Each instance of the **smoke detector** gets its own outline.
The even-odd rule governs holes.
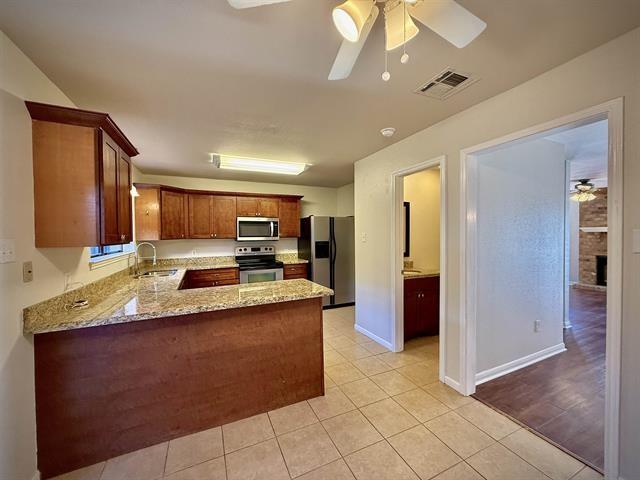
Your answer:
[[[395,134],[396,130],[394,127],[385,127],[387,128],[383,128],[380,132],[384,137],[389,138],[393,136]]]

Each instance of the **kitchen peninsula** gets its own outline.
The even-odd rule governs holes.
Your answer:
[[[303,279],[179,290],[185,270],[183,266],[167,277],[136,278],[123,271],[82,289],[25,309],[25,332],[34,334],[35,358],[38,461],[43,479],[148,446],[324,394],[322,331],[322,297],[332,294],[331,290]],[[207,264],[190,265],[189,269],[209,269],[234,267],[228,261],[218,261]],[[90,305],[76,310],[68,307],[81,293]]]

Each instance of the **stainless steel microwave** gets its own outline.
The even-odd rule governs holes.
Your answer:
[[[237,217],[237,241],[252,241],[275,240],[279,240],[279,218],[248,217]]]

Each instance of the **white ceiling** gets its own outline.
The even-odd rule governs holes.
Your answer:
[[[570,161],[570,175],[572,180],[586,179],[599,180],[598,186],[606,186],[607,182],[608,154],[608,124],[606,120],[596,122],[557,133],[546,137],[549,140],[565,145],[566,158]]]
[[[410,64],[401,66],[396,52],[391,57],[392,80],[387,84],[379,79],[384,66],[382,21],[377,23],[350,78],[338,83],[326,79],[341,40],[331,23],[331,9],[342,0],[303,0],[240,11],[230,8],[225,0],[0,0],[0,27],[79,107],[109,112],[141,152],[133,162],[147,173],[335,186],[352,182],[354,161],[539,74],[640,25],[640,1],[631,0],[458,0],[488,24],[487,30],[467,48],[459,50],[424,27],[408,48]],[[315,165],[297,178],[214,170],[207,160],[209,152],[309,162]],[[444,102],[415,95],[411,91],[449,65],[478,75],[482,80]],[[384,139],[378,131],[387,125],[398,128],[392,140]]]

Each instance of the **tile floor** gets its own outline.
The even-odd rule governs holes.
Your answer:
[[[392,353],[353,329],[353,307],[326,311],[324,317],[326,392],[324,396],[124,455],[56,478],[62,480],[287,480],[293,478],[304,480],[398,480],[406,479],[465,480],[525,480],[529,479],[560,480],[602,480],[600,475],[558,449],[472,398],[462,396],[438,382],[438,338],[421,338],[411,341],[401,354]]]

